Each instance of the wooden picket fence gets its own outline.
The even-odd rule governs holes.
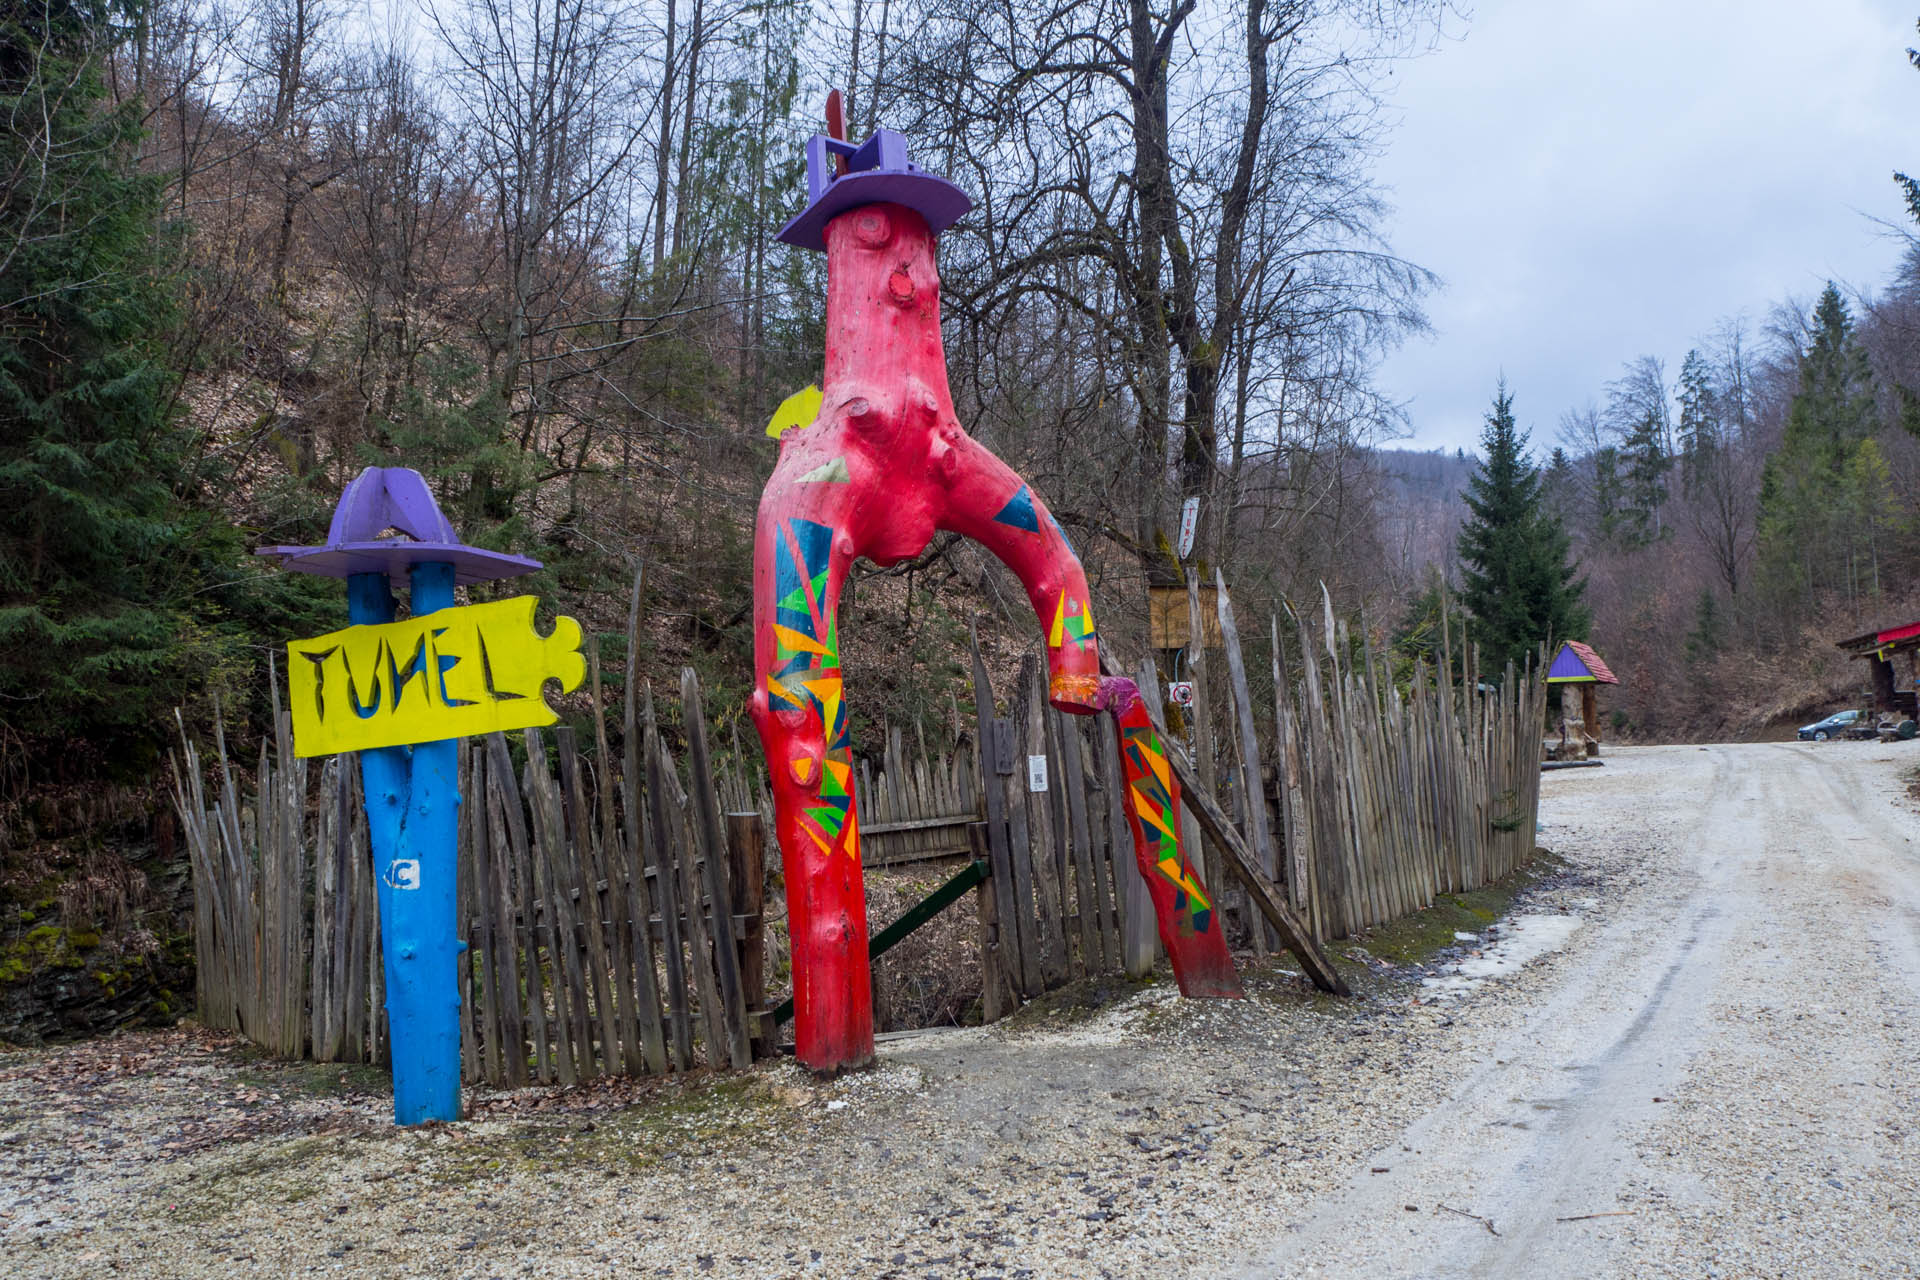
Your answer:
[[[1525,864],[1535,847],[1540,777],[1538,744],[1548,691],[1542,665],[1506,670],[1498,686],[1482,681],[1471,654],[1465,681],[1455,680],[1451,635],[1437,669],[1421,663],[1398,679],[1364,633],[1357,642],[1327,609],[1321,621],[1294,619],[1298,675],[1293,674],[1278,618],[1270,623],[1272,715],[1256,710],[1229,594],[1221,582],[1213,594],[1219,615],[1227,722],[1216,727],[1206,686],[1209,658],[1193,655],[1198,698],[1184,718],[1198,777],[1217,795],[1269,880],[1281,887],[1318,942],[1344,937],[1432,906],[1438,895],[1481,888]],[[976,648],[974,666],[984,781],[982,810],[992,874],[981,890],[988,1019],[1073,978],[1103,972],[1145,973],[1158,950],[1154,918],[1131,846],[1111,728],[1104,717],[1066,716],[1046,706],[1044,671],[1036,655],[1025,659],[1006,718],[995,718],[993,692]],[[1225,911],[1231,938],[1261,955],[1278,944],[1191,815],[1183,815],[1185,842]],[[1158,673],[1148,663],[1137,680],[1155,718],[1166,724]],[[1045,790],[1027,762],[1045,756]],[[1199,592],[1190,589],[1190,607],[1198,618]]]
[[[1278,679],[1275,712],[1278,785],[1272,791],[1280,822],[1275,865],[1319,939],[1345,936],[1432,906],[1438,894],[1475,890],[1505,876],[1530,859],[1535,848],[1540,780],[1540,731],[1548,692],[1542,663],[1518,672],[1509,664],[1497,686],[1483,682],[1470,654],[1465,681],[1453,680],[1450,643],[1436,668],[1419,662],[1403,688],[1364,635],[1356,647],[1343,624],[1316,627],[1302,618],[1295,623],[1303,675],[1297,687]],[[1271,628],[1276,665],[1285,664],[1282,633],[1277,620]]]
[[[1136,862],[1122,798],[1123,778],[1111,723],[1106,717],[1065,715],[1048,705],[1046,671],[1037,654],[1024,658],[1004,719],[993,714],[994,694],[978,649],[974,651],[974,676],[983,766],[981,842],[991,870],[979,901],[985,957],[984,1016],[990,1022],[1025,1000],[1079,977],[1108,972],[1144,973],[1151,966],[1155,921]]]
[[[596,711],[589,750],[569,727],[464,742],[459,874],[463,1062],[469,1079],[504,1085],[745,1064],[773,1050],[764,901],[771,806],[757,749],[712,753],[697,679],[683,671],[677,758],[631,666],[619,714],[621,752],[610,752],[608,717]],[[1196,774],[1318,942],[1351,935],[1505,876],[1532,855],[1539,796],[1538,742],[1548,689],[1538,666],[1483,683],[1471,659],[1458,680],[1449,637],[1440,665],[1399,672],[1330,615],[1270,622],[1271,708],[1257,707],[1225,584],[1215,594],[1221,647],[1189,656],[1199,697],[1184,719]],[[975,724],[945,751],[887,730],[881,757],[857,762],[863,857],[868,866],[959,856],[976,860],[987,1021],[1079,976],[1150,971],[1159,946],[1122,803],[1124,785],[1110,722],[1051,709],[1041,657],[1027,656],[1000,712],[980,651],[974,650]],[[387,1050],[378,916],[357,768],[351,758],[296,760],[283,714],[243,790],[218,735],[212,776],[184,731],[174,793],[193,863],[200,1012],[207,1025],[237,1029],[276,1054],[330,1061],[382,1061]],[[1277,943],[1191,819],[1185,835],[1237,944],[1262,953]],[[1149,663],[1138,675],[1143,696],[1164,725],[1160,679]],[[597,658],[589,667],[594,708],[604,707]],[[1207,681],[1225,676],[1224,696],[1209,698]]]
[[[460,971],[464,1071],[469,1079],[505,1085],[687,1069],[700,1064],[742,1066],[772,1050],[765,989],[764,822],[758,812],[723,813],[696,680],[689,669],[681,677],[686,759],[676,759],[661,735],[651,697],[626,700],[624,767],[614,769],[603,721],[596,717],[596,768],[582,755],[571,728],[523,733],[518,763],[507,738],[498,734],[463,744],[458,919],[467,950]],[[378,916],[357,772],[351,757],[327,760],[309,791],[308,762],[294,758],[284,712],[272,743],[263,745],[252,788],[237,788],[223,739],[217,739],[217,793],[205,794],[203,761],[183,732],[174,793],[194,868],[199,1017],[209,1026],[237,1030],[278,1055],[327,1061],[382,1061],[386,1048]],[[591,670],[596,707],[600,694],[597,661]]]

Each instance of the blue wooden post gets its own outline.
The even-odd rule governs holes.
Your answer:
[[[380,915],[396,1124],[457,1120],[460,1115],[460,1065],[458,963],[465,946],[458,941],[455,894],[459,795],[456,740],[362,751],[360,756]],[[387,574],[367,573],[348,578],[349,618],[355,624],[392,622],[396,608]],[[443,561],[411,565],[411,612],[417,617],[454,604],[454,566]],[[426,679],[437,682],[440,672],[427,672]]]
[[[459,796],[457,739],[359,751],[380,915],[396,1123],[407,1125],[460,1118],[460,1008],[458,966],[466,945],[458,940],[456,888]],[[392,579],[404,568],[409,577],[411,615],[417,618],[454,605],[455,584],[496,580],[535,572],[539,561],[463,545],[433,499],[423,478],[411,469],[369,467],[351,483],[336,510],[325,546],[263,546],[256,553],[279,557],[287,569],[347,579],[350,623],[376,625],[395,621]],[[426,679],[439,701],[447,699],[443,672],[409,669],[376,676],[405,686],[415,676]]]

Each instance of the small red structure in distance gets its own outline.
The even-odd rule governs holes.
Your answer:
[[[1548,683],[1594,682],[1617,685],[1619,682],[1607,665],[1591,647],[1579,641],[1566,641],[1551,664],[1547,676]]]

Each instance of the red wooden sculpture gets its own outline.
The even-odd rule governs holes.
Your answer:
[[[820,412],[811,424],[782,434],[780,457],[758,508],[755,555],[756,685],[752,708],[770,770],[788,894],[798,1057],[816,1071],[834,1071],[866,1062],[873,1052],[868,946],[847,712],[838,659],[837,603],[849,566],[861,555],[883,566],[920,554],[938,528],[982,542],[1021,579],[1046,635],[1052,704],[1082,715],[1111,706],[1120,731],[1136,851],[1182,991],[1190,995],[1239,995],[1218,916],[1177,838],[1178,791],[1132,684],[1100,677],[1098,643],[1084,571],[1057,522],[1021,478],[962,429],[951,402],[941,339],[935,237],[971,206],[959,188],[910,164],[902,136],[883,129],[859,147],[819,134],[808,142],[810,205],[777,238],[827,253],[826,361]]]

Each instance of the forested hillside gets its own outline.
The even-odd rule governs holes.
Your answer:
[[[1043,491],[1088,564],[1103,632],[1130,658],[1145,652],[1144,584],[1176,579],[1171,537],[1184,498],[1202,499],[1194,563],[1224,572],[1250,618],[1327,589],[1336,611],[1415,646],[1456,566],[1470,456],[1382,451],[1411,425],[1371,382],[1380,355],[1420,327],[1429,274],[1393,253],[1370,167],[1390,124],[1383,93],[1395,61],[1429,45],[1444,4],[1263,0],[1232,6],[898,0],[822,8],[791,0],[448,0],[395,10],[388,25],[333,0],[32,0],[0,21],[0,605],[0,977],[90,988],[113,1019],[113,991],[176,982],[178,861],[161,789],[175,720],[250,742],[264,718],[267,665],[284,641],[343,621],[339,584],[276,573],[251,548],[320,541],[344,483],[370,463],[417,467],[468,542],[540,557],[548,569],[513,586],[579,618],[616,672],[628,589],[646,566],[643,673],[699,667],[720,720],[739,720],[751,663],[749,573],[754,505],[777,448],[762,431],[773,406],[820,374],[824,259],[770,239],[805,203],[803,149],[830,86],[848,90],[850,133],[891,126],[976,201],[939,246],[949,373],[964,423]],[[1848,686],[1826,639],[1913,609],[1920,372],[1920,257],[1875,295],[1786,303],[1763,323],[1731,321],[1679,361],[1637,360],[1588,407],[1515,402],[1585,578],[1592,637],[1628,681],[1612,704],[1641,736],[1749,733]],[[943,535],[912,562],[856,572],[841,620],[855,721],[945,723],[969,622],[1002,662],[1032,635],[1023,593],[973,548]]]
[[[1394,58],[1421,48],[1440,6],[1268,0],[1226,10],[1102,3],[985,9],[952,0],[816,9],[796,0],[456,0],[396,9],[388,26],[327,0],[218,6],[194,0],[35,0],[0,17],[0,459],[0,823],[9,907],[7,976],[91,991],[111,1022],[114,989],[168,985],[179,865],[161,790],[174,717],[251,742],[263,720],[267,664],[287,638],[340,625],[339,584],[279,574],[249,554],[256,545],[318,542],[344,483],[369,463],[419,468],[467,541],[545,560],[531,587],[615,658],[632,574],[646,565],[645,672],[701,668],[717,718],[738,718],[750,668],[749,564],[753,506],[776,449],[762,432],[773,405],[819,375],[824,262],[770,238],[804,204],[803,146],[830,85],[848,90],[850,132],[901,129],[920,163],[967,188],[975,210],[941,239],[946,344],[956,401],[969,428],[1033,480],[1087,559],[1105,634],[1135,656],[1144,650],[1143,580],[1175,572],[1169,539],[1184,497],[1203,497],[1196,561],[1225,570],[1254,612],[1327,583],[1339,608],[1385,622],[1408,586],[1406,561],[1383,547],[1370,447],[1397,423],[1368,380],[1377,354],[1418,325],[1427,274],[1391,254],[1368,164],[1386,125],[1380,91]],[[942,536],[916,561],[857,574],[841,618],[856,724],[945,717],[969,620],[1006,656],[1031,635],[1023,594],[972,549]]]

